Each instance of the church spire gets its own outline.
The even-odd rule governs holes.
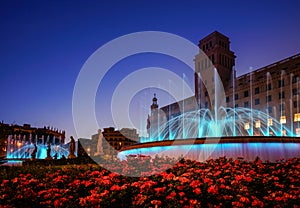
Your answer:
[[[154,96],[152,100],[151,110],[159,108],[158,107],[156,95],[154,92]]]

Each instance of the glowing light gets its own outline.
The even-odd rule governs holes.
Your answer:
[[[268,126],[272,126],[273,125],[273,121],[272,118],[269,118],[268,121]]]
[[[244,129],[246,130],[250,129],[250,125],[247,121],[247,123],[245,123]]]
[[[19,142],[17,142],[17,146],[20,147],[22,146],[22,144],[19,140]]]
[[[294,113],[294,122],[299,122],[300,120],[300,113],[296,113],[295,115]]]
[[[257,120],[255,123],[255,128],[260,128],[261,126],[261,124],[260,120]]]
[[[296,135],[299,136],[300,136],[300,128],[296,128]]]
[[[286,116],[281,116],[280,119],[280,123],[282,124],[286,124]]]
[[[219,108],[218,110],[214,111],[204,108],[194,111],[186,112],[172,118],[164,123],[157,124],[154,118],[153,121],[153,125],[150,131],[149,139],[144,141],[147,142],[182,139],[211,137],[232,136],[245,136],[262,135],[269,136],[271,131],[273,135],[281,136],[284,129],[289,137],[295,135],[288,126],[283,126],[283,119],[281,121],[270,117],[268,114],[258,110],[247,108],[227,108]],[[252,132],[252,125],[256,128]],[[266,127],[270,127],[272,125],[272,129],[266,129]],[[253,125],[250,121],[250,119],[254,121]],[[219,116],[214,115],[216,111]],[[300,112],[299,114],[299,122],[300,120]]]

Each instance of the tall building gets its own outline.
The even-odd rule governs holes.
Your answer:
[[[224,104],[228,107],[234,108],[243,107],[258,110],[279,121],[282,125],[288,127],[296,135],[300,135],[300,83],[299,79],[300,75],[300,54],[292,56],[246,74],[236,77],[235,64],[235,53],[231,51],[229,38],[219,32],[215,31],[199,41],[199,54],[195,55],[195,96],[193,96],[172,104],[158,108],[158,101],[155,95],[151,107],[151,113],[147,121],[147,126],[148,132],[151,137],[156,137],[155,133],[158,126],[165,122],[163,119],[169,120],[183,113],[183,108],[185,113],[199,109],[210,109],[215,103],[216,94],[215,89],[216,76],[212,72],[215,68],[218,73],[225,92]],[[268,125],[272,126],[272,120],[270,120]],[[162,117],[159,112],[164,112]],[[282,132],[283,136],[287,132]],[[274,133],[270,130],[271,135]],[[260,133],[254,132],[255,135]]]

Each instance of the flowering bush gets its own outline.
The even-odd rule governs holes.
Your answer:
[[[300,157],[274,163],[263,163],[258,159],[252,162],[247,162],[241,159],[235,160],[223,157],[215,160],[209,160],[203,163],[182,159],[172,167],[155,175],[136,177],[127,177],[104,169],[96,165],[72,165],[52,167],[39,166],[19,167],[1,167],[0,176],[0,207],[121,207],[299,207],[300,195]],[[168,159],[156,158],[152,161],[144,159],[133,158],[126,162],[120,162],[110,168],[124,172],[122,173],[141,171],[129,165],[131,162],[143,167],[143,171],[153,172],[165,168],[170,164]]]

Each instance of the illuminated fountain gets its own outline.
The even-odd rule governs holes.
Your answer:
[[[221,119],[216,121],[212,112],[208,109],[201,109],[197,111],[188,112],[171,119],[167,122],[160,125],[155,134],[160,136],[154,138],[150,138],[150,141],[158,141],[179,139],[194,138],[219,137],[264,136],[294,136],[292,131],[284,125],[284,120],[279,121],[260,111],[247,108],[220,108],[218,113],[224,115]]]
[[[49,136],[45,139],[43,135],[41,139],[35,138],[34,140],[31,136],[28,138],[14,135],[14,136],[10,135],[7,140],[7,154],[6,158],[9,159],[29,159],[32,157],[31,155],[34,150],[34,144],[36,144],[37,148],[36,159],[45,159],[47,156],[47,147],[48,141],[50,144],[50,149],[51,147],[50,155],[54,158],[60,159],[60,158],[68,156],[69,152],[68,144],[64,144],[60,143],[60,139],[50,139]]]
[[[220,108],[219,113],[224,115],[221,120],[215,121],[213,115],[209,109],[201,109],[197,111],[187,112],[183,115],[180,115],[159,126],[155,134],[160,136],[150,138],[148,142],[130,146],[123,148],[123,151],[119,153],[119,158],[125,159],[127,155],[136,155],[140,154],[153,156],[157,155],[177,158],[181,156],[187,159],[202,161],[212,158],[217,158],[225,156],[231,158],[235,158],[242,157],[247,160],[253,160],[258,156],[264,161],[275,161],[284,158],[300,157],[300,139],[295,137],[292,131],[283,125],[284,121],[278,121],[266,114],[260,111],[247,108]]]
[[[210,158],[216,158],[224,156],[234,158],[242,157],[247,160],[253,160],[258,156],[264,161],[273,161],[295,157],[300,157],[300,143],[299,132],[293,130],[293,121],[287,121],[281,110],[279,121],[270,115],[268,101],[266,113],[252,108],[252,74],[250,74],[249,84],[250,82],[250,106],[247,108],[232,108],[226,107],[224,89],[222,89],[220,78],[215,75],[213,85],[206,87],[208,89],[216,89],[213,98],[216,103],[211,109],[205,108],[201,108],[195,111],[187,111],[182,107],[181,114],[171,119],[157,119],[159,122],[148,139],[139,144],[126,147],[118,154],[119,158],[124,159],[129,155],[136,155],[140,154],[154,156],[156,155],[173,157],[177,158],[181,156],[193,160],[204,161]],[[266,73],[268,87],[272,80],[270,73]],[[295,114],[294,121],[299,123],[300,119],[300,114]],[[180,101],[178,106],[184,106],[184,101]],[[233,91],[232,96],[236,95],[233,81]],[[232,106],[235,106],[234,96]],[[282,78],[285,72],[281,72]],[[290,112],[292,112],[292,108],[290,104]],[[267,97],[269,95],[267,90]],[[282,107],[282,100],[280,104]]]

